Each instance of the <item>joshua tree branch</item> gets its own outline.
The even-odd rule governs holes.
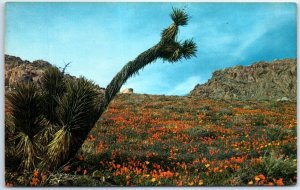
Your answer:
[[[121,87],[127,80],[130,77],[148,64],[156,60],[158,57],[157,55],[159,54],[160,44],[158,44],[142,53],[134,60],[127,63],[116,75],[109,84],[106,89],[104,98],[101,105],[101,111],[104,111],[107,107],[110,102],[119,91]]]
[[[101,115],[104,110],[106,109],[110,102],[119,91],[121,87],[133,74],[137,72],[142,68],[159,58],[171,62],[175,62],[183,58],[188,59],[194,56],[197,48],[195,43],[191,40],[186,40],[182,43],[176,41],[180,24],[181,26],[186,25],[189,18],[187,14],[182,10],[177,9],[173,9],[173,11],[170,15],[173,20],[172,24],[162,32],[162,36],[160,42],[149,49],[140,54],[136,59],[127,63],[117,74],[112,80],[107,87],[105,93],[105,97],[101,103],[98,115]]]

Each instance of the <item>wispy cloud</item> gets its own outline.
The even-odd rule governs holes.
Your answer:
[[[235,48],[231,55],[238,58],[243,60],[244,58],[243,54],[251,45],[255,44],[256,41],[264,35],[265,35],[268,30],[266,27],[257,27],[254,29],[250,30],[248,34],[247,34],[242,37],[241,44]]]
[[[189,93],[197,84],[207,82],[204,80],[199,76],[191,76],[184,81],[180,83],[179,83],[175,86],[169,91],[165,94],[168,95],[185,95]]]

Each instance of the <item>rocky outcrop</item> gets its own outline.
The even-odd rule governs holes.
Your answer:
[[[32,62],[30,62],[26,60],[22,60],[21,58],[9,55],[5,55],[5,86],[6,90],[8,90],[14,87],[17,83],[24,82],[31,82],[35,83],[38,87],[41,85],[41,78],[44,72],[47,68],[52,67],[52,66],[49,62],[41,60],[37,60]],[[100,86],[95,84],[95,86],[100,93],[104,94],[105,90],[105,89],[100,87]],[[65,74],[65,77],[71,79],[76,79],[76,77],[69,74]]]
[[[33,82],[37,84],[39,87],[41,77],[45,69],[51,66],[51,64],[45,61],[41,60],[30,62],[26,60],[22,60],[21,58],[13,56],[7,55],[5,55],[5,87],[8,88],[13,87],[16,83],[30,81],[28,82]]]
[[[270,62],[259,62],[249,66],[238,66],[221,70],[215,71],[206,84],[198,84],[189,94],[195,96],[200,96],[203,98],[220,99],[263,100],[276,100],[284,97],[295,101],[297,97],[297,63],[296,59],[284,59],[282,60],[277,60]]]
[[[131,88],[127,88],[123,90],[120,92],[123,94],[132,94],[133,93],[133,89]]]

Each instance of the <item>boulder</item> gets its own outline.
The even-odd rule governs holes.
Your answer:
[[[127,88],[123,90],[120,92],[123,94],[132,94],[134,92],[132,88]]]

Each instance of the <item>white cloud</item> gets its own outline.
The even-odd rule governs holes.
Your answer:
[[[191,76],[184,81],[180,83],[171,90],[165,94],[168,95],[185,95],[189,93],[196,85],[200,83],[204,83],[205,81],[199,76]]]
[[[271,15],[266,18],[262,21],[257,24],[252,26],[247,33],[244,33],[241,37],[242,40],[239,40],[242,42],[233,52],[232,56],[242,58],[243,60],[243,55],[247,50],[249,48],[253,45],[263,36],[269,31],[273,30],[274,28],[278,28],[283,24],[290,18],[286,16],[291,13],[291,11],[287,12],[288,11],[274,10],[273,15]]]
[[[237,47],[235,51],[234,50],[232,55],[235,57],[239,57],[241,58],[243,57],[242,54],[244,54],[245,51],[261,37],[268,31],[268,28],[259,26],[255,28],[242,38],[243,39],[241,44]]]

